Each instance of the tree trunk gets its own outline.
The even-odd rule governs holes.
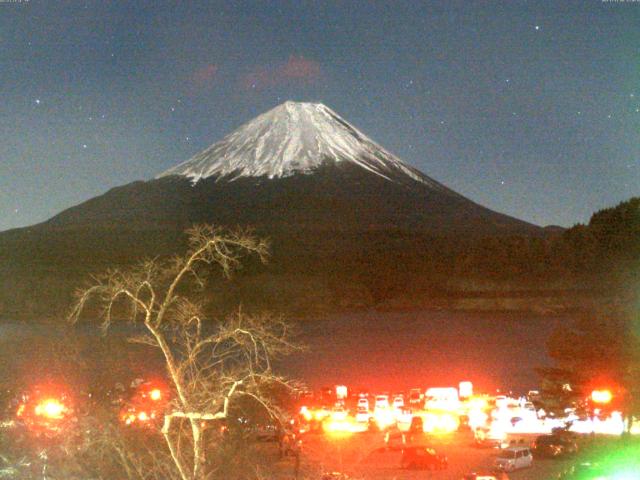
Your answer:
[[[193,480],[199,480],[204,479],[204,466],[205,462],[204,441],[202,428],[200,420],[192,419],[190,423],[191,423],[193,438]]]
[[[164,424],[162,430],[163,435],[166,443],[170,451],[171,456],[173,461],[181,476],[182,480],[193,480],[189,478],[188,472],[183,465],[181,460],[180,455],[172,441],[170,434],[172,419],[171,415],[165,415]]]

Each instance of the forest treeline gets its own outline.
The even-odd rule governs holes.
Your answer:
[[[595,212],[587,224],[578,224],[568,229],[548,228],[539,236],[508,236],[469,238],[458,236],[440,237],[414,231],[381,229],[363,232],[346,230],[341,232],[294,228],[255,233],[271,239],[271,257],[267,265],[249,263],[224,290],[216,280],[210,284],[212,302],[216,305],[254,304],[299,313],[377,307],[402,296],[411,307],[412,299],[443,299],[470,296],[523,296],[551,292],[556,295],[574,295],[576,291],[606,296],[629,295],[639,290],[638,273],[640,269],[640,198],[633,198],[616,206]],[[10,261],[0,265],[0,316],[7,318],[55,316],[67,308],[73,291],[87,281],[90,275],[109,267],[126,265],[144,258],[167,255],[185,250],[186,245],[179,231],[123,232],[114,229],[81,235],[76,232],[44,232],[37,236],[26,234],[0,246],[18,251]]]

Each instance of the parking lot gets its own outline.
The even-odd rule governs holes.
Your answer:
[[[465,474],[473,472],[489,472],[499,450],[490,448],[479,448],[473,445],[473,438],[470,432],[457,433],[440,436],[431,436],[420,434],[412,439],[412,445],[426,445],[434,447],[438,453],[446,455],[448,462],[448,469],[439,471],[400,469],[401,451],[401,443],[392,441],[386,446],[383,433],[366,432],[350,434],[308,434],[303,437],[302,457],[303,469],[307,471],[336,472],[346,473],[352,479],[382,480],[423,479],[427,478],[440,479],[461,479]],[[558,473],[570,464],[571,459],[549,460],[534,459],[533,467],[509,473],[509,478],[519,480],[544,480],[557,478]],[[512,438],[518,444],[528,446],[535,436]]]

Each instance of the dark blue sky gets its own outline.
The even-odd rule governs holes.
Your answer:
[[[534,223],[567,225],[587,221],[591,212],[640,194],[640,2],[627,1],[373,2],[340,1],[244,2],[25,0],[0,0],[0,230],[32,224],[114,187],[152,176],[186,159],[260,113],[288,99],[323,102],[400,158],[476,202]]]

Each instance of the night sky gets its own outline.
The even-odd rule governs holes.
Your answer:
[[[33,224],[118,185],[152,177],[171,166],[185,160],[255,116],[287,100],[323,102],[404,161],[473,200],[491,208],[540,225],[568,225],[587,221],[592,212],[640,194],[640,2],[628,0],[461,2],[386,2],[326,1],[259,2],[131,1],[0,0],[0,230]]]

